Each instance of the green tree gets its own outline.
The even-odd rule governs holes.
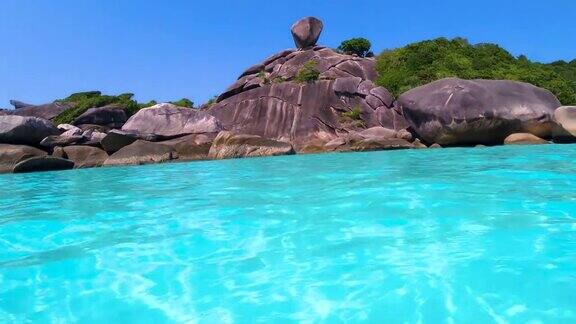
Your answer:
[[[360,57],[364,57],[369,56],[371,47],[371,42],[364,38],[353,38],[348,40],[343,41],[339,47],[338,46],[338,51],[350,55],[357,55]]]
[[[415,87],[440,79],[448,77],[457,77],[465,79],[506,79],[527,82],[547,89],[554,93],[563,104],[576,104],[576,63],[557,62],[546,64],[532,62],[525,56],[515,57],[496,44],[479,44],[473,45],[463,38],[456,38],[451,40],[444,38],[437,39],[414,43],[398,49],[384,51],[377,57],[378,84],[385,87],[397,96]]]

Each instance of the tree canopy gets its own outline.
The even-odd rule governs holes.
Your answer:
[[[125,110],[128,116],[135,114],[138,110],[155,105],[158,103],[154,100],[144,103],[139,103],[133,99],[134,94],[128,93],[117,95],[104,95],[99,91],[90,91],[84,92],[75,93],[63,99],[57,100],[57,102],[61,102],[69,104],[71,107],[58,115],[53,121],[58,124],[65,123],[71,123],[78,117],[89,109],[113,105],[117,106]],[[193,108],[193,102],[186,98],[173,102],[173,103],[179,106]]]
[[[498,45],[485,43],[473,45],[463,38],[455,38],[451,40],[443,38],[410,44],[401,48],[385,51],[377,57],[378,84],[385,87],[396,95],[433,81],[448,77],[457,77],[465,79],[502,79],[526,82],[549,90],[556,95],[561,102],[566,105],[576,104],[576,60],[569,63],[562,61],[546,64],[533,62],[523,55],[516,57]]]
[[[344,40],[338,48],[338,51],[350,55],[357,55],[360,57],[364,57],[369,56],[371,47],[371,42],[364,38],[352,38],[354,39]]]

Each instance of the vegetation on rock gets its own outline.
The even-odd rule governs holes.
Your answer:
[[[182,107],[190,108],[194,108],[194,104],[192,100],[185,98],[181,98],[183,99],[177,100],[179,101],[169,102],[177,106]]]
[[[156,105],[158,101],[152,100],[146,103],[139,103],[133,99],[134,94],[130,93],[121,94],[116,96],[112,95],[104,95],[99,91],[91,91],[87,92],[83,92],[75,93],[63,99],[57,100],[57,102],[60,102],[72,104],[72,108],[66,110],[59,114],[54,120],[55,124],[71,123],[78,117],[91,108],[98,108],[111,105],[117,106],[125,111],[128,116],[135,114],[138,110]],[[170,103],[183,107],[193,108],[194,104],[191,100],[185,98]]]
[[[544,64],[531,61],[524,56],[515,57],[507,51],[495,44],[480,44],[472,45],[466,39],[460,38],[449,40],[445,38],[436,39],[415,43],[397,49],[384,51],[377,59],[377,69],[379,76],[377,83],[381,86],[385,87],[397,96],[406,91],[442,78],[451,77],[458,77],[464,79],[500,79],[526,82],[549,90],[556,95],[561,102],[566,105],[576,104],[576,60],[569,63],[561,61],[548,64]]]
[[[318,80],[320,75],[320,73],[317,69],[317,62],[313,60],[310,60],[304,64],[297,74],[295,78],[296,81],[302,83],[313,83],[313,82]]]
[[[365,126],[361,116],[362,112],[361,108],[359,106],[355,106],[348,111],[340,113],[340,120],[342,123],[349,124],[354,127],[363,127]]]
[[[360,120],[361,118],[361,108],[357,106],[357,107],[352,108],[350,111],[344,112],[340,115],[345,118],[348,118],[352,120]]]
[[[215,104],[216,102],[217,104],[218,96],[219,95],[215,95],[207,101],[204,105],[201,106],[205,107],[209,107]]]
[[[348,40],[343,41],[339,47],[338,46],[338,51],[349,55],[356,55],[362,57],[372,56],[370,51],[371,47],[371,42],[364,38],[353,38]]]
[[[58,100],[58,101],[72,104],[73,107],[64,111],[57,116],[54,120],[55,124],[71,123],[79,116],[91,108],[103,107],[110,105],[116,105],[121,108],[124,109],[129,116],[135,113],[141,108],[136,101],[132,99],[134,95],[131,93],[127,93],[116,96],[104,95],[99,91],[92,91],[88,92],[75,93],[64,99]]]

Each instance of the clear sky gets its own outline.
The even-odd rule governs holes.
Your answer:
[[[233,82],[241,71],[276,52],[294,46],[289,30],[292,23],[302,16],[317,16],[324,21],[325,27],[320,43],[335,48],[342,40],[360,35],[371,40],[375,51],[402,46],[411,42],[443,36],[447,37],[462,36],[473,42],[496,42],[516,55],[525,54],[531,59],[545,62],[561,59],[570,60],[576,58],[576,0],[523,1],[505,0],[452,0],[442,1],[426,0],[330,1],[308,0],[277,1],[269,0],[47,0],[0,0],[0,107],[8,108],[8,99],[17,99],[33,103],[45,103],[77,91],[98,90],[112,94],[132,91],[141,102],[153,99],[165,101],[187,97],[200,104],[220,92]]]

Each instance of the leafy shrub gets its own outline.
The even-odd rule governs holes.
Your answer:
[[[363,121],[361,117],[362,111],[360,107],[356,106],[351,109],[351,110],[344,112],[340,113],[340,122],[349,126],[350,127],[361,127],[359,128],[365,127],[364,121]]]
[[[286,81],[285,80],[284,78],[280,76],[277,76],[271,81],[276,84],[280,84]]]
[[[206,102],[203,106],[208,107],[209,107],[216,103],[219,96],[218,95],[214,95],[213,97]]]
[[[124,109],[129,116],[137,112],[140,108],[137,102],[132,99],[134,95],[131,93],[127,93],[116,96],[103,95],[98,91],[92,91],[90,92],[84,92],[73,94],[66,98],[58,101],[61,102],[71,104],[72,108],[66,110],[59,114],[54,120],[55,124],[67,123],[71,123],[79,116],[91,108],[102,107],[110,105],[116,105]]]
[[[445,38],[441,38],[411,44],[401,48],[385,51],[377,58],[378,85],[383,86],[396,95],[436,80],[448,77],[457,77],[465,79],[503,79],[527,82],[549,90],[554,93],[563,104],[576,104],[576,63],[557,62],[550,64],[543,64],[529,61],[524,55],[516,58],[508,52],[495,44],[483,44],[471,45],[466,39],[460,38],[449,40]]]
[[[312,83],[318,80],[321,73],[317,70],[316,65],[317,67],[317,62],[313,60],[309,60],[311,61],[306,62],[301,69],[300,69],[295,78],[296,81],[302,83]]]
[[[159,103],[156,100],[152,100],[146,103],[139,103],[138,105],[140,109],[147,108],[151,107]]]
[[[357,55],[360,57],[366,57],[373,53],[370,52],[371,46],[371,42],[364,38],[352,38],[354,39],[344,40],[338,48],[338,51],[350,55]]]
[[[358,106],[356,106],[349,111],[341,113],[341,116],[344,118],[352,120],[361,120],[361,115],[362,111],[360,107]]]
[[[177,106],[182,107],[192,108],[194,107],[194,103],[190,99],[184,98],[181,99],[177,101],[171,102],[173,104]]]

